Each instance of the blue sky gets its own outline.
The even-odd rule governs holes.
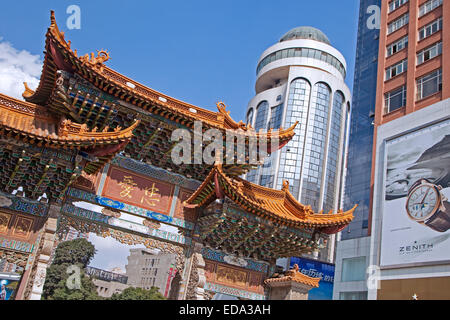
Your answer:
[[[188,1],[76,1],[54,0],[50,1],[8,1],[2,4],[0,15],[0,92],[9,94],[9,89],[22,90],[22,78],[32,83],[30,77],[38,79],[43,56],[45,33],[49,25],[50,9],[55,10],[58,24],[80,55],[103,48],[109,50],[112,58],[106,64],[119,72],[154,89],[184,101],[213,110],[217,101],[224,100],[235,120],[243,120],[248,101],[253,97],[257,61],[264,50],[279,40],[284,33],[295,27],[304,25],[319,28],[326,34],[334,46],[345,56],[348,66],[347,84],[352,89],[356,43],[359,0],[307,0],[237,1],[233,0],[219,1],[192,0]],[[67,7],[74,4],[81,8],[81,30],[67,30],[66,21],[69,16],[66,12]]]

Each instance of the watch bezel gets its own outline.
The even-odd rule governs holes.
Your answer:
[[[442,198],[439,188],[435,185],[423,179],[420,183],[415,186],[409,191],[408,196],[406,203],[406,210],[409,218],[415,222],[424,223],[432,217],[434,216],[441,206]],[[436,203],[433,209],[427,216],[420,218],[416,218],[412,216],[409,210],[409,205],[410,199],[412,194],[420,188],[424,187],[425,186],[429,186],[435,192],[437,196],[436,199]]]

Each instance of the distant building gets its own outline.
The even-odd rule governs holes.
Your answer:
[[[351,93],[345,82],[347,70],[345,58],[331,43],[325,34],[316,28],[303,26],[295,28],[286,33],[278,42],[264,51],[258,62],[255,88],[256,94],[248,104],[246,122],[257,130],[277,130],[282,127],[289,128],[298,122],[293,139],[282,150],[272,153],[265,161],[264,165],[248,173],[246,177],[248,181],[269,188],[281,189],[284,181],[288,181],[291,194],[302,203],[311,206],[314,211],[327,213],[334,212],[343,207],[343,187],[345,182],[344,172],[347,146]],[[327,247],[319,252],[316,258],[332,262],[334,258],[334,236],[332,236]]]
[[[450,123],[449,30],[450,1],[438,0],[361,0],[360,27],[355,75],[355,86],[353,104],[353,115],[358,124],[352,127],[347,175],[349,186],[346,191],[349,205],[352,201],[360,203],[359,210],[355,210],[356,218],[342,234],[342,238],[337,247],[336,270],[334,298],[344,300],[413,300],[448,300],[450,296],[450,259],[448,242],[441,241],[450,234],[450,204],[447,199],[450,192]],[[380,31],[367,29],[368,8],[381,5]],[[369,110],[373,122],[373,133],[369,128],[366,115]],[[366,151],[367,140],[373,134],[372,152]],[[373,83],[375,66],[377,70],[376,87]],[[373,53],[378,41],[378,54]],[[369,172],[371,195],[368,188]]]
[[[112,273],[121,274],[125,275],[125,272],[119,267],[114,267],[116,268],[112,268],[111,271]]]
[[[89,234],[87,233],[83,233],[74,229],[75,228],[69,227],[69,231],[62,237],[61,242],[66,241],[71,241],[79,238],[83,238],[87,240],[88,240],[89,236]]]
[[[99,296],[106,298],[110,298],[115,293],[119,294],[124,290],[129,287],[131,287],[129,285],[118,282],[112,281],[106,281],[97,279],[93,279],[93,282],[96,287],[97,292]]]
[[[354,203],[358,203],[358,208],[354,211],[355,219],[338,236],[335,265],[336,265],[333,300],[367,300],[366,271],[368,265],[370,240],[369,227],[371,200],[371,172],[368,168],[372,167],[372,154],[374,134],[374,126],[377,83],[379,43],[380,32],[379,28],[368,28],[368,22],[372,17],[372,9],[381,7],[381,0],[360,0],[358,30],[353,92],[352,108],[350,126],[349,144],[344,203],[344,210]]]
[[[92,267],[87,267],[85,270],[86,274],[91,277],[96,288],[98,295],[102,297],[109,298],[116,293],[120,293],[127,288],[131,286],[127,284],[127,277],[123,273],[123,271],[119,268],[114,268],[110,271],[108,271]],[[118,271],[122,271],[122,274],[114,272],[113,271]]]
[[[158,253],[145,249],[131,249],[128,259],[128,263],[126,266],[126,274],[128,278],[128,285],[149,290],[153,287],[159,288],[159,292],[167,298],[170,287],[170,283],[175,270],[173,267],[175,260],[175,254]]]
[[[379,282],[368,289],[368,300],[425,300],[450,300],[450,243],[444,240],[450,236],[450,121],[450,0],[382,1],[380,40],[375,118],[374,147],[372,171],[373,202],[369,227],[371,238],[368,265],[379,270]]]

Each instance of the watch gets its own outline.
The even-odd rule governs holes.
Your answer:
[[[425,179],[420,179],[413,184],[409,190],[406,205],[406,210],[409,218],[438,232],[444,232],[450,229],[450,203],[446,197],[441,192],[443,186],[436,185]]]

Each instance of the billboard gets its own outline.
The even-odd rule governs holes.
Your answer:
[[[290,260],[290,268],[292,268],[296,263],[299,267],[299,269],[302,273],[311,277],[320,278],[319,287],[311,289],[309,292],[308,300],[332,300],[333,296],[333,285],[334,281],[335,265],[319,261],[304,258],[292,257]]]
[[[1,274],[0,275],[0,300],[14,300],[15,292],[17,290],[21,276],[20,274],[12,273],[3,273]]]
[[[450,204],[448,200],[450,196],[450,120],[446,120],[386,142],[384,201],[383,205],[380,266],[395,266],[415,264],[426,264],[446,261],[450,261]]]
[[[108,271],[100,269],[93,267],[87,266],[85,269],[86,274],[94,278],[96,278],[100,280],[107,281],[119,282],[125,284],[127,284],[128,278],[128,276],[121,274]]]

